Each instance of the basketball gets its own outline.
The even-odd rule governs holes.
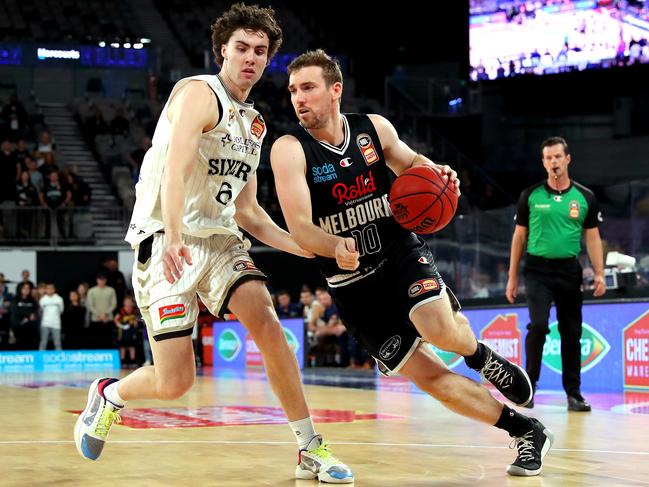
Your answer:
[[[457,198],[455,185],[450,184],[449,178],[439,170],[427,165],[421,165],[409,169],[402,173],[395,181],[391,189],[389,197],[391,210],[397,222],[405,228],[418,234],[431,234],[444,228],[452,219],[457,208],[458,196]]]

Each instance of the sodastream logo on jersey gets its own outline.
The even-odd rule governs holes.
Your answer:
[[[581,356],[581,371],[585,372],[596,366],[606,355],[610,351],[611,347],[605,338],[596,330],[587,323],[582,323],[582,335],[580,340]],[[549,325],[550,332],[547,336],[543,349],[543,357],[542,362],[553,371],[559,374],[562,374],[561,347],[561,338],[558,329],[558,323],[556,321]]]
[[[220,334],[217,343],[217,350],[222,359],[229,362],[234,360],[238,355],[242,349],[242,344],[241,340],[236,332],[230,328],[225,328]]]

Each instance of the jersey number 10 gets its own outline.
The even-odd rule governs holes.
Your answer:
[[[359,253],[359,257],[362,257],[367,254],[372,254],[381,250],[381,244],[378,229],[375,223],[371,223],[361,230],[359,229],[352,230],[351,233],[356,242],[357,249]]]

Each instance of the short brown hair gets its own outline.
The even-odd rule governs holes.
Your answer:
[[[212,33],[212,48],[217,65],[222,66],[224,60],[221,51],[221,46],[227,43],[234,32],[239,29],[250,30],[256,32],[263,32],[268,36],[269,40],[268,60],[269,62],[281,46],[283,39],[282,31],[275,18],[275,11],[271,8],[262,8],[257,5],[246,5],[242,3],[236,3],[220,16],[211,27]]]
[[[323,76],[327,87],[331,86],[334,83],[338,82],[342,83],[343,79],[339,63],[336,59],[332,58],[321,49],[306,52],[296,58],[288,65],[287,70],[289,76],[295,71],[299,70],[306,67],[317,66],[322,68]]]
[[[565,156],[570,154],[568,145],[565,139],[557,136],[553,136],[543,141],[541,145],[541,149],[542,153],[544,148],[558,145],[562,145]]]

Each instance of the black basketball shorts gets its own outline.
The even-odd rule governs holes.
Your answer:
[[[397,372],[408,360],[422,340],[421,336],[411,321],[412,313],[423,304],[440,299],[449,299],[454,312],[460,309],[459,303],[451,291],[447,288],[435,266],[430,250],[424,241],[413,235],[411,239],[391,250],[386,258],[371,274],[350,284],[329,289],[344,323],[348,330],[356,339],[376,360],[380,371],[385,375],[391,375]]]

